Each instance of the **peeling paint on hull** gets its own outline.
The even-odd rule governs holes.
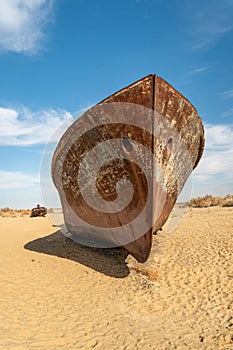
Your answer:
[[[72,233],[72,237],[82,243],[92,245],[92,241],[109,242],[110,246],[122,246],[140,262],[145,262],[149,255],[152,243],[152,235],[164,225],[190,173],[197,165],[202,155],[204,147],[204,131],[201,119],[192,104],[168,83],[156,75],[149,75],[130,85],[107,98],[86,112],[70,126],[61,139],[54,154],[52,165],[52,177],[60,196],[67,229]],[[122,210],[117,210],[117,200],[121,200]],[[90,153],[89,161],[84,157]],[[119,120],[128,120],[124,124]]]

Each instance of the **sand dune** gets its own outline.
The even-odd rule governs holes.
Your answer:
[[[0,218],[0,271],[1,279],[0,302],[1,313],[0,324],[0,349],[24,350],[31,349],[104,349],[108,350],[187,349],[222,349],[229,350],[233,348],[233,208],[213,208],[189,210],[180,226],[170,234],[162,230],[154,239],[152,254],[145,264],[139,264],[122,249],[101,250],[84,247],[65,239],[57,229],[53,227],[47,218]]]

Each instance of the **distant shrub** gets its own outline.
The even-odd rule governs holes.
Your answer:
[[[224,207],[233,206],[233,195],[228,194],[228,195],[223,198],[216,196],[215,197],[211,195],[207,194],[203,197],[199,197],[191,199],[188,204],[191,207],[202,208],[216,206],[222,206]]]
[[[0,211],[3,212],[7,212],[11,211],[11,209],[7,207],[3,208],[2,207]]]
[[[233,199],[233,195],[229,194],[227,194],[224,198],[224,200],[228,200],[232,201]]]
[[[1,208],[0,211],[0,216],[3,217],[17,217],[21,216],[21,217],[30,215],[30,210],[26,209],[13,209],[6,207],[5,208]]]
[[[229,207],[233,206],[233,199],[231,200],[224,201],[223,205],[221,206],[225,207]]]

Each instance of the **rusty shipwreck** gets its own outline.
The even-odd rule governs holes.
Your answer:
[[[62,137],[53,156],[52,165],[52,177],[61,199],[66,228],[71,238],[83,244],[98,247],[105,247],[122,246],[140,262],[145,262],[149,255],[151,248],[153,234],[163,226],[175,204],[176,200],[191,172],[197,165],[202,155],[204,147],[204,131],[201,119],[196,110],[190,102],[168,83],[157,75],[151,74],[113,94],[88,110],[69,127]]]

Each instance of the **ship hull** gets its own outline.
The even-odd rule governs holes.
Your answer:
[[[112,95],[107,98],[83,114],[65,133],[61,139],[55,152],[52,163],[52,177],[61,199],[66,226],[71,238],[83,244],[100,247],[119,246],[123,247],[140,262],[145,262],[150,254],[152,242],[152,235],[164,225],[167,220],[184,185],[192,171],[197,165],[202,155],[204,147],[204,132],[201,120],[196,110],[188,100],[163,79],[155,75],[149,75]]]

